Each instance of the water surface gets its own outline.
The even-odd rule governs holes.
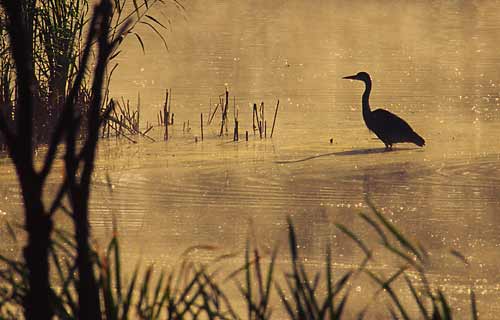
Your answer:
[[[437,1],[413,3],[394,1],[320,1],[313,4],[302,1],[238,1],[189,2],[185,12],[162,10],[172,21],[172,31],[168,31],[168,53],[152,35],[144,34],[147,56],[143,56],[140,47],[129,38],[112,83],[112,94],[134,100],[140,92],[144,122],[155,123],[166,88],[173,88],[172,106],[176,120],[169,143],[162,142],[160,129],[152,131],[157,141],[140,140],[137,145],[113,139],[101,143],[92,195],[92,228],[94,237],[103,243],[110,235],[114,218],[117,223],[126,260],[150,262],[166,268],[178,263],[180,254],[191,245],[208,244],[218,247],[217,253],[200,251],[195,258],[206,263],[220,252],[243,252],[248,237],[255,237],[263,248],[286,240],[286,216],[295,222],[303,255],[313,269],[322,263],[327,243],[332,243],[336,267],[344,271],[362,260],[362,252],[333,226],[338,221],[371,239],[375,239],[356,214],[367,211],[366,196],[410,237],[428,248],[432,256],[431,276],[463,311],[466,307],[468,287],[476,286],[482,318],[493,318],[498,313],[500,244],[498,221],[500,165],[499,54],[500,20],[497,1]],[[390,152],[383,152],[383,145],[365,128],[361,114],[362,84],[340,78],[365,70],[373,76],[372,107],[384,107],[407,120],[428,142],[424,148],[402,144]],[[210,101],[215,102],[227,85],[240,117],[240,136],[250,132],[250,141],[231,142],[231,134],[218,138],[219,114],[205,132],[205,141],[196,143],[194,136],[199,136],[199,113],[208,114]],[[20,201],[13,172],[5,158],[0,167],[2,173],[0,214],[19,222]],[[274,137],[262,140],[252,131],[251,104],[264,101],[269,123],[278,98],[281,103]],[[392,270],[402,262],[387,253],[373,265],[380,270]],[[461,251],[471,262],[469,269],[448,253],[451,248]],[[228,263],[229,268],[241,265],[242,256]],[[182,124],[190,120],[191,132],[183,132]],[[110,191],[105,177],[108,173],[114,188]]]

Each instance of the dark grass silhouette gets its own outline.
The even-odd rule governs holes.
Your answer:
[[[277,319],[274,315],[279,308],[284,319],[370,319],[372,314],[384,312],[386,319],[453,319],[457,312],[462,319],[467,312],[471,319],[478,319],[478,311],[474,289],[470,290],[470,310],[454,308],[449,298],[439,286],[429,282],[427,271],[432,258],[421,244],[407,237],[386,217],[374,207],[368,197],[366,201],[371,210],[360,212],[358,218],[368,227],[362,233],[341,224],[336,224],[337,236],[353,242],[361,254],[358,264],[347,269],[335,269],[335,258],[328,244],[326,248],[323,270],[311,272],[301,255],[302,248],[299,230],[305,227],[296,225],[288,218],[288,250],[283,250],[276,244],[272,250],[260,249],[259,243],[248,241],[245,252],[227,254],[210,245],[193,246],[185,250],[179,258],[179,263],[174,269],[167,272],[154,270],[152,266],[142,269],[137,266],[131,276],[124,275],[122,269],[123,263],[131,263],[120,256],[118,233],[114,230],[114,236],[105,251],[100,253],[91,249],[97,274],[99,295],[102,299],[101,317],[108,319]],[[61,319],[77,319],[80,305],[73,289],[78,284],[71,261],[75,261],[78,247],[70,234],[56,229],[50,250],[50,255],[60,287],[57,291],[51,289],[50,298],[55,316]],[[25,265],[0,257],[11,267],[0,271],[0,319],[19,319],[18,315],[8,312],[14,307],[20,307],[19,294],[27,291]],[[353,289],[371,280],[376,286],[365,292],[366,297],[360,307],[351,305]],[[381,249],[396,257],[386,270],[380,270],[378,256]],[[191,252],[210,251],[214,258],[208,262],[200,263],[192,259]],[[228,260],[239,256],[243,261],[243,265],[235,271],[224,269]],[[471,267],[469,261],[457,250],[450,250],[450,254],[467,267]],[[227,296],[228,285],[233,285],[240,291],[243,302],[236,296]],[[246,310],[237,310],[232,306],[240,302],[246,304]],[[283,256],[291,262],[279,267],[278,258]],[[9,285],[15,289],[11,291],[4,289]]]
[[[372,86],[371,79],[368,73],[364,72],[359,72],[358,74],[344,77],[343,79],[347,79],[363,81],[365,84],[365,90],[362,97],[362,110],[363,118],[367,127],[383,142],[388,150],[392,149],[392,145],[396,143],[406,142],[413,143],[421,147],[425,145],[425,140],[412,129],[408,123],[396,115],[384,109],[378,109],[371,111],[369,102],[369,98]]]

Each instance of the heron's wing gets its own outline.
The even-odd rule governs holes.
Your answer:
[[[372,116],[375,120],[375,122],[381,126],[386,130],[396,132],[413,132],[413,130],[407,122],[401,118],[394,114],[386,110],[382,109],[377,109],[372,112]]]

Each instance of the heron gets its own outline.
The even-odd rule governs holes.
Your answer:
[[[347,79],[363,81],[365,85],[365,90],[362,96],[362,113],[364,121],[369,130],[375,133],[375,134],[385,145],[386,150],[392,150],[392,144],[406,142],[413,143],[421,147],[425,145],[425,140],[420,135],[416,133],[406,121],[394,114],[384,109],[378,109],[371,111],[369,100],[372,84],[371,79],[369,74],[365,72],[360,72],[355,75],[343,77],[343,79]]]

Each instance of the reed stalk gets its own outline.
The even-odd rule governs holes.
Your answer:
[[[275,126],[276,122],[277,115],[278,113],[279,103],[279,99],[278,99],[274,115],[270,138],[274,137],[273,136]]]
[[[168,95],[169,93],[167,88],[165,91],[165,102],[163,105],[163,118],[165,129],[165,133],[163,137],[164,141],[168,141]]]
[[[203,125],[203,113],[200,113],[200,128],[201,136],[201,140],[202,142],[204,138]]]

